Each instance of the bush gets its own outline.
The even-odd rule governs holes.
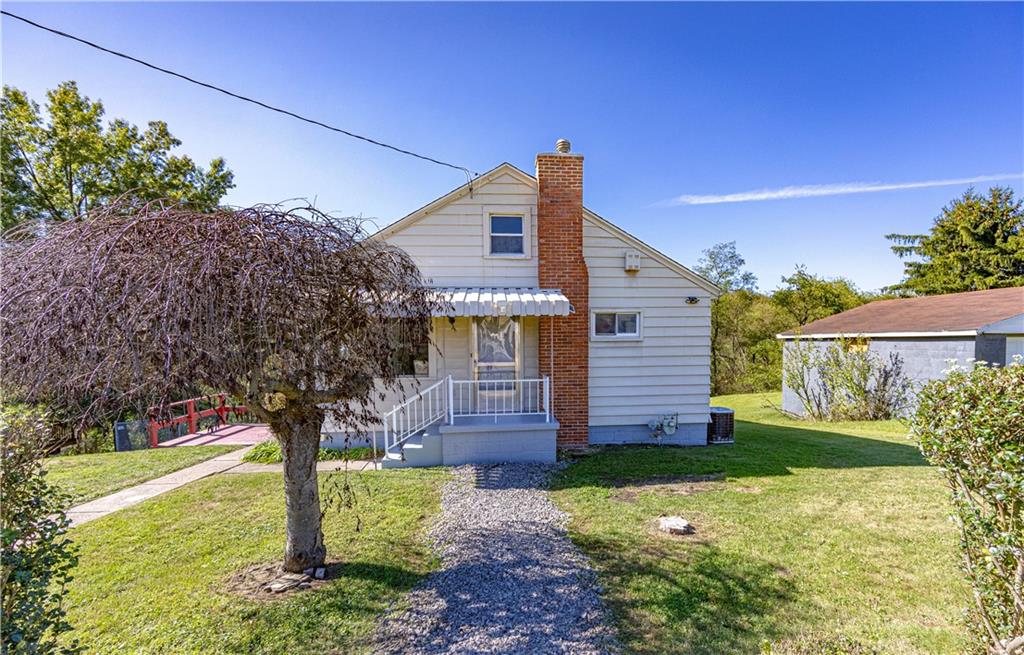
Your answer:
[[[242,458],[245,462],[270,464],[283,462],[280,445],[276,440],[270,440],[257,445]],[[361,460],[368,460],[373,458],[371,447],[351,447],[346,449],[320,448],[318,455],[318,461]]]
[[[910,397],[911,385],[903,370],[903,359],[894,351],[885,359],[857,339],[840,338],[826,344],[798,339],[793,341],[784,364],[785,383],[801,401],[807,417],[815,420],[840,421],[884,420],[899,417],[907,411]]]
[[[41,460],[41,454],[50,431],[44,414],[35,410],[8,407],[0,411],[0,455],[3,459],[0,474],[0,491],[3,501],[0,507],[0,584],[2,588],[2,624],[0,628],[0,650],[4,653],[75,653],[79,650],[74,643],[62,646],[57,644],[57,636],[72,629],[66,620],[62,600],[78,557],[67,534],[70,522],[65,513],[71,498],[47,483]]]
[[[955,523],[959,526],[963,569],[973,590],[975,605],[969,611],[969,623],[979,651],[1004,655],[1024,653],[1024,368],[1019,357],[1014,364],[1004,368],[977,365],[970,368],[954,367],[945,379],[929,382],[919,395],[919,405],[912,424],[912,432],[926,458],[941,469],[952,494]]]

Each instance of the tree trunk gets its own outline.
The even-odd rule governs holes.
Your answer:
[[[318,409],[299,415],[291,415],[286,412],[273,427],[281,443],[283,460],[286,509],[286,548],[283,568],[290,572],[299,572],[312,567],[318,567],[324,564],[326,553],[321,525],[321,511],[316,467],[323,414]]]

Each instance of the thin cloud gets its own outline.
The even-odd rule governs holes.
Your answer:
[[[815,185],[788,186],[774,189],[764,189],[718,195],[681,195],[661,203],[673,206],[684,205],[698,205],[764,201],[878,192],[927,188],[959,185],[1004,180],[1024,177],[1022,173],[979,176],[975,177],[898,183],[861,182]]]

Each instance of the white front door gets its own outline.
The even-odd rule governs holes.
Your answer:
[[[515,411],[517,393],[515,380],[519,379],[520,367],[520,336],[518,319],[506,317],[482,317],[474,320],[473,356],[474,390],[472,401],[475,412],[483,414],[501,414]]]
[[[513,380],[519,378],[520,366],[520,335],[518,319],[507,317],[482,317],[474,319],[473,348],[473,367],[474,379],[481,381],[500,380]]]

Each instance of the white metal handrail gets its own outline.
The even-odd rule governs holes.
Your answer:
[[[493,417],[496,424],[501,416],[520,416],[529,415],[544,416],[546,422],[551,422],[551,387],[549,377],[530,379],[455,380],[449,375],[405,400],[382,417],[385,452],[393,453],[412,437],[437,422],[445,419],[452,425],[458,417]]]
[[[550,382],[548,376],[534,379],[451,380],[449,384],[448,413],[449,422],[454,423],[456,417],[465,416],[477,416],[493,417],[496,422],[500,416],[544,415],[546,423],[551,421],[550,396]]]
[[[451,376],[447,376],[434,384],[416,393],[383,416],[383,427],[385,451],[389,452],[395,447],[399,447],[412,436],[448,415],[450,392]]]

